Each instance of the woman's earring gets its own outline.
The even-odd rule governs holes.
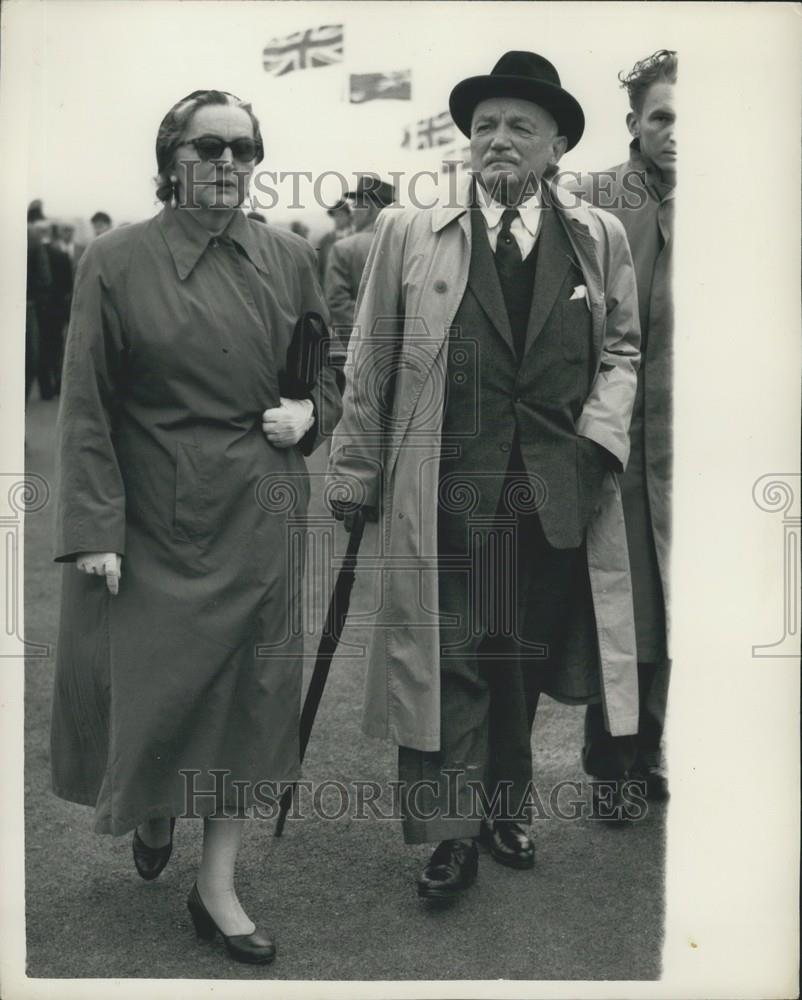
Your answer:
[[[178,208],[178,201],[177,194],[178,190],[177,177],[175,176],[171,176],[170,179],[172,187],[171,194],[170,204],[173,209]]]

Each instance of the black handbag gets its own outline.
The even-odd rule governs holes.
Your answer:
[[[284,397],[294,399],[309,398],[312,387],[316,384],[322,367],[328,363],[330,336],[323,318],[317,312],[304,312],[296,323],[286,357],[286,367],[279,372],[279,382],[280,394]]]

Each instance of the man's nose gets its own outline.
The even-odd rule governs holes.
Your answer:
[[[217,159],[217,163],[218,162],[229,164],[233,164],[234,158],[231,148],[227,145],[223,150],[221,154]]]
[[[491,147],[498,148],[507,148],[510,144],[510,139],[508,131],[504,125],[499,125],[494,132],[491,141]]]

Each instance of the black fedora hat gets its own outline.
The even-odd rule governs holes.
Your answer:
[[[394,186],[380,179],[376,174],[359,174],[355,190],[347,192],[345,197],[360,205],[367,201],[371,201],[380,207],[387,207],[395,202],[396,194]]]
[[[489,75],[471,77],[460,82],[451,92],[449,106],[452,117],[460,131],[470,138],[472,115],[480,101],[495,97],[514,97],[533,102],[548,111],[555,119],[560,134],[568,139],[567,149],[571,149],[578,143],[583,133],[585,121],[582,109],[574,97],[562,88],[556,68],[545,58],[535,53],[523,51],[509,51],[500,58]]]

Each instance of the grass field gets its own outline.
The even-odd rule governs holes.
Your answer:
[[[428,909],[415,898],[415,881],[429,850],[404,846],[397,820],[308,817],[289,821],[283,838],[274,840],[272,821],[250,823],[238,869],[238,889],[248,912],[275,932],[280,954],[268,969],[238,965],[227,958],[221,944],[196,943],[185,904],[200,855],[201,822],[179,821],[172,861],[156,883],[142,883],[132,864],[130,838],[99,837],[93,833],[91,810],[55,798],[49,784],[49,723],[61,569],[51,561],[51,505],[26,518],[25,611],[28,639],[51,645],[51,656],[28,660],[26,682],[26,880],[28,975],[34,977],[132,977],[194,979],[348,980],[649,979],[659,976],[663,927],[664,807],[652,807],[644,820],[620,830],[585,818],[566,822],[550,816],[534,822],[537,861],[534,871],[515,872],[482,855],[477,885],[449,909]],[[304,767],[306,779],[387,782],[395,778],[395,748],[360,734],[363,663],[342,653],[336,657]],[[542,800],[559,780],[581,781],[582,710],[542,700],[534,733],[535,775]],[[30,402],[26,432],[28,470],[52,480],[55,403]],[[319,491],[313,495],[312,513],[323,514]],[[312,469],[322,470],[326,456],[317,454]],[[358,643],[360,636],[352,627],[347,638]]]

